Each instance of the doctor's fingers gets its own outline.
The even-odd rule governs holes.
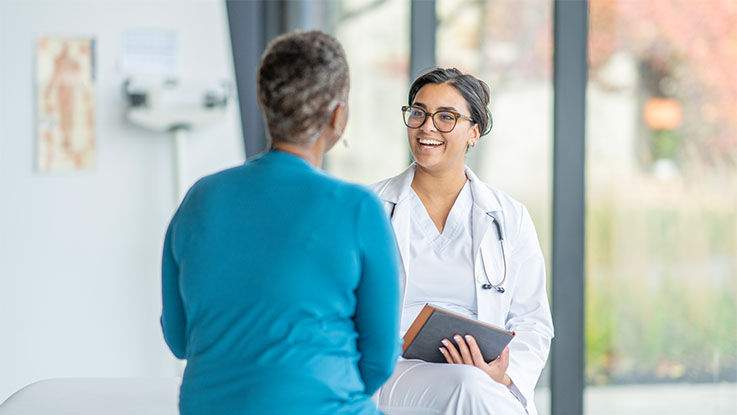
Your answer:
[[[470,365],[475,365],[469,348],[464,340],[459,334],[454,335],[454,339],[457,345],[460,352],[462,363]]]
[[[464,362],[463,361],[458,351],[451,341],[447,339],[443,339],[442,342],[451,358],[451,363],[455,363],[459,364]]]
[[[481,352],[479,347],[472,335],[466,335],[465,337],[471,356],[473,363],[473,365],[483,369],[487,366],[487,364],[484,359]]]
[[[454,363],[449,353],[445,347],[440,347],[439,349],[441,353],[444,357],[445,358],[447,363],[452,364]]]

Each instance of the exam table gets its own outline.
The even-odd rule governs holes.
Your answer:
[[[36,382],[21,388],[0,405],[0,415],[116,415],[178,415],[178,400],[181,378],[56,378]]]

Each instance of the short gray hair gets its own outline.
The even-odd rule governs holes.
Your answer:
[[[258,100],[272,141],[280,141],[298,144],[311,144],[319,135],[329,120],[331,112],[335,107],[335,103],[346,99],[349,83],[349,74],[347,61],[343,48],[335,38],[321,31],[297,31],[279,36],[271,41],[263,55],[258,69],[257,82]]]

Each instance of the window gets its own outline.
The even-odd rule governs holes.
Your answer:
[[[409,84],[408,74],[409,60],[409,2],[402,0],[392,0],[371,2],[355,0],[345,0],[335,3],[334,20],[334,33],[344,46],[351,71],[351,88],[349,101],[350,115],[344,139],[348,144],[339,143],[326,155],[325,164],[329,172],[344,179],[369,184],[398,174],[409,165],[409,154],[406,135],[400,108],[405,105]]]
[[[585,407],[588,414],[692,413],[733,414],[737,411],[737,189],[737,77],[734,67],[737,62],[737,11],[732,0],[712,0],[708,2],[642,0],[634,1],[590,0],[589,71],[587,114],[586,365]]]

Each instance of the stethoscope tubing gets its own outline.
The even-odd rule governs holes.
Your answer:
[[[491,217],[494,224],[496,228],[501,250],[503,263],[503,270],[502,279],[496,284],[492,284],[489,277],[489,273],[484,262],[482,261],[484,267],[485,275],[487,283],[482,285],[482,289],[488,290],[493,289],[501,294],[505,292],[503,285],[506,279],[507,273],[507,260],[505,248],[503,232],[502,233],[500,221],[491,213],[486,213]]]

